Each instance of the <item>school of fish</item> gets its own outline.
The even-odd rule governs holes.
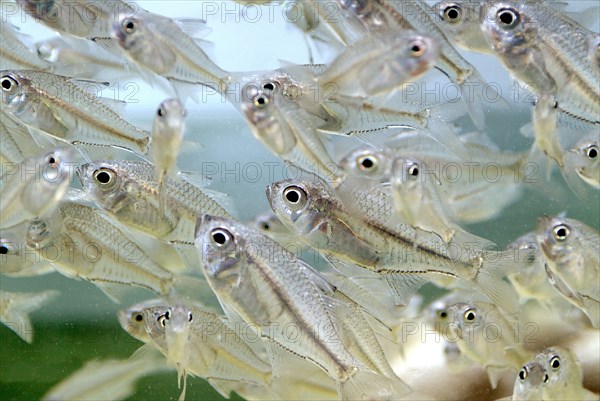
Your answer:
[[[54,272],[99,287],[114,303],[123,303],[123,291],[135,286],[147,296],[139,304],[124,305],[114,320],[141,345],[135,353],[120,360],[93,360],[46,391],[45,400],[123,400],[134,395],[136,382],[146,375],[176,371],[182,401],[190,380],[204,380],[226,399],[235,393],[248,400],[600,400],[600,58],[600,4],[573,13],[568,0],[346,0],[236,1],[237,7],[275,7],[304,39],[308,64],[283,63],[275,70],[226,71],[213,60],[206,37],[218,20],[166,17],[124,0],[3,0],[0,12],[0,275],[25,279]],[[247,221],[243,204],[232,202],[233,191],[216,192],[192,163],[180,170],[182,154],[199,151],[202,140],[187,123],[207,87],[228,102],[254,139],[298,174],[268,183],[263,201],[273,209]],[[0,322],[35,348],[30,314],[59,297],[59,291],[17,292],[0,284]],[[125,101],[100,97],[96,92],[122,77],[141,80],[170,94],[144,113],[148,131],[125,119]],[[522,223],[521,237],[490,240],[481,228],[506,223],[515,205],[532,194],[548,202],[577,202],[586,218],[575,219],[567,213],[543,212]],[[479,52],[513,80],[529,101],[518,103],[492,85],[469,59]],[[508,141],[529,142],[525,147],[501,147],[490,134],[491,115],[526,114],[524,126],[503,133]],[[457,98],[432,100],[422,93],[430,82],[442,82],[455,88]],[[15,16],[31,18],[54,37],[35,43]],[[315,55],[324,55],[324,63],[314,63]]]

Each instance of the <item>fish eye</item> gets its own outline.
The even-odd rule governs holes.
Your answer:
[[[466,321],[467,320],[469,322],[473,322],[476,318],[476,314],[474,309],[468,309],[463,315]]]
[[[3,76],[0,80],[0,86],[2,87],[2,91],[7,92],[11,92],[16,88],[18,87],[18,83],[15,79],[10,76],[6,75],[7,76]]]
[[[264,230],[268,230],[266,231],[270,230],[270,226],[269,223],[265,222],[263,223],[262,224],[262,229]]]
[[[210,235],[212,239],[212,240],[217,246],[221,247],[226,245],[232,240],[233,236],[228,230],[221,228],[216,228],[211,231]]]
[[[497,21],[501,24],[508,29],[513,29],[519,24],[520,20],[519,13],[515,9],[509,8],[502,8],[497,12],[496,17]]]
[[[256,96],[255,96],[253,100],[255,107],[259,108],[260,109],[266,107],[270,102],[269,98],[265,95],[264,94],[260,94]]]
[[[549,364],[552,369],[557,370],[560,368],[561,362],[559,357],[555,355],[550,359]]]
[[[98,183],[103,187],[111,187],[116,181],[116,174],[113,170],[106,168],[100,168],[93,173],[93,177],[97,183]]]
[[[163,117],[166,113],[164,112],[163,107],[159,107],[157,111],[157,115],[160,117]]]
[[[165,327],[167,318],[166,319],[166,314],[164,315],[159,316],[157,320],[159,324],[163,327]]]
[[[367,156],[362,156],[357,159],[359,169],[365,171],[369,171],[373,169],[377,166],[377,159],[370,155],[365,155]]]
[[[122,26],[125,32],[126,33],[131,34],[133,33],[137,30],[138,26],[138,21],[132,18],[127,18],[122,21]]]
[[[418,176],[420,172],[418,164],[414,163],[412,163],[412,164],[408,166],[407,172],[409,176],[409,178],[416,179]]]
[[[136,320],[134,321],[141,322],[143,319],[143,315],[141,313],[137,313],[134,318]]]
[[[518,376],[521,381],[524,381],[527,377],[528,374],[526,366],[525,368],[524,366],[520,372],[519,372]]]
[[[410,43],[409,48],[411,57],[415,58],[423,56],[423,55],[427,50],[427,45],[421,39],[417,39]]]
[[[444,9],[443,14],[443,19],[447,22],[451,23],[455,23],[459,22],[462,17],[462,10],[458,5],[454,4],[452,4]]]
[[[559,225],[554,226],[553,231],[554,238],[558,241],[565,241],[568,237],[570,233],[570,230],[568,226],[564,224],[557,224]]]
[[[193,318],[192,313],[190,312],[188,312],[188,321],[191,322],[192,322]]]
[[[263,89],[271,91],[274,91],[276,87],[276,83],[272,81],[271,81],[263,84]]]
[[[7,243],[3,242],[5,243],[0,243],[0,255],[4,255],[11,254],[15,253],[15,249],[13,245],[9,243]]]
[[[599,151],[598,146],[594,144],[589,146],[584,149],[585,156],[590,159],[595,159],[598,157]]]
[[[297,210],[301,209],[306,205],[307,201],[307,195],[305,191],[301,188],[297,186],[288,186],[283,192],[283,196],[284,200],[292,209]]]
[[[441,318],[445,319],[448,315],[446,311],[444,310],[443,310],[438,313],[440,318]]]

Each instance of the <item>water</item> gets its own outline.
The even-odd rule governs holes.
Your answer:
[[[0,289],[14,291],[38,291],[57,288],[62,295],[31,315],[35,331],[35,342],[29,346],[0,324],[0,392],[3,400],[35,400],[90,359],[127,358],[142,344],[122,331],[116,319],[116,312],[124,306],[112,303],[101,291],[89,282],[70,280],[54,272],[47,276],[17,279],[0,276]],[[250,220],[258,213],[270,210],[264,194],[265,186],[290,174],[285,165],[255,140],[243,120],[229,104],[214,96],[198,104],[187,102],[189,120],[185,139],[202,144],[203,149],[183,153],[178,162],[179,169],[201,172],[212,177],[211,189],[228,193],[232,196],[241,220]],[[206,38],[214,43],[214,60],[223,68],[234,71],[268,70],[279,67],[278,60],[297,63],[307,63],[308,55],[302,35],[285,25],[280,8],[264,9],[260,18],[239,16],[240,7],[222,2],[180,1],[172,2],[146,1],[138,3],[144,8],[173,17],[184,16],[205,17],[214,31]],[[569,217],[584,221],[596,229],[600,228],[600,202],[596,193],[590,202],[583,203],[567,190],[559,173],[555,171],[550,185],[544,184],[545,177],[535,176],[542,183],[539,190],[528,191],[518,202],[510,206],[496,219],[465,227],[469,231],[493,241],[502,247],[518,236],[534,229],[538,215],[566,212]],[[486,131],[501,148],[514,151],[528,149],[533,139],[521,136],[517,130],[529,120],[530,112],[523,97],[515,98],[514,84],[495,58],[465,53],[487,80],[498,83],[505,98],[521,105],[508,111],[492,107],[486,116]],[[140,381],[129,400],[176,400],[178,395],[176,372],[148,376]],[[140,87],[126,113],[126,117],[142,127],[150,128],[153,109],[167,95],[141,81],[134,81]],[[201,379],[191,377],[188,381],[187,400],[223,399]],[[26,16],[24,25],[36,40],[52,35]],[[139,289],[130,294],[131,301],[152,297],[151,293]],[[498,394],[483,389],[475,393],[480,400],[498,398]],[[544,193],[544,187],[560,188],[559,198],[552,200]],[[584,9],[598,3],[591,1],[579,1],[571,9]],[[317,61],[328,61],[328,54],[315,54]],[[117,82],[122,89],[128,82]]]

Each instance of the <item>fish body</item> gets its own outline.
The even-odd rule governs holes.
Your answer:
[[[348,210],[327,183],[305,172],[304,178],[282,181],[271,184],[267,189],[267,196],[272,208],[282,221],[310,245],[326,255],[369,270],[383,276],[396,294],[400,303],[405,302],[406,297],[426,282],[437,276],[463,279],[472,284],[508,311],[515,311],[516,305],[503,294],[512,293],[512,289],[503,284],[501,266],[509,262],[512,255],[500,253],[489,253],[481,248],[468,250],[463,247],[460,255],[450,254],[448,245],[435,235],[425,232],[418,232],[411,226],[403,222],[391,227],[384,213],[373,209],[371,214],[356,215]]]
[[[233,310],[245,321],[261,333],[272,355],[278,347],[304,357],[323,369],[339,385],[341,396],[376,396],[390,391],[388,380],[371,371],[350,354],[341,337],[339,314],[351,312],[346,305],[332,298],[333,288],[324,277],[273,241],[254,230],[229,220],[205,215],[198,222],[196,233],[196,245],[205,266],[205,276],[222,303]],[[284,327],[295,326],[300,334],[297,341],[290,341],[286,336]],[[325,342],[322,337],[325,333],[330,338]]]
[[[19,32],[17,28],[2,18],[0,22],[0,29],[3,39],[0,43],[0,70],[11,69],[30,69],[47,70],[51,69],[51,64],[40,58],[31,47],[26,44],[23,40],[23,35]]]
[[[211,213],[222,216],[230,216],[228,212],[208,195],[206,191],[176,177],[166,176],[164,187],[167,195],[164,207],[164,214],[160,212],[160,203],[159,186],[155,179],[155,168],[152,164],[145,162],[121,161],[105,161],[82,165],[76,172],[84,189],[99,206],[121,223],[164,241],[180,244],[193,245],[196,216],[205,213]]]
[[[65,194],[71,181],[72,173],[74,166],[74,150],[69,148],[58,148],[44,151],[36,156],[23,161],[16,170],[3,175],[0,185],[0,227],[9,227],[36,217],[46,217],[52,213]]]
[[[42,131],[55,138],[72,144],[80,142],[104,145],[118,145],[145,154],[149,151],[150,133],[129,123],[105,103],[90,93],[70,78],[41,71],[27,70],[5,70],[0,72],[2,89],[2,107],[27,126]],[[88,82],[87,90],[98,89],[97,84]]]
[[[229,74],[214,63],[209,58],[196,41],[183,30],[181,24],[170,18],[145,11],[132,15],[128,13],[120,16],[118,20],[113,24],[112,33],[117,43],[127,57],[140,66],[168,79],[176,89],[178,84],[196,85],[201,84],[213,87],[220,92],[224,91],[227,84]]]
[[[96,284],[102,289],[104,284],[135,285],[165,295],[170,293],[174,280],[174,275],[152,260],[134,239],[130,238],[120,229],[105,219],[93,208],[75,203],[65,202],[60,205],[56,214],[49,218],[32,220],[29,224],[25,236],[25,242],[29,249],[35,252],[43,259],[51,263],[57,271],[69,277],[81,278]]]
[[[560,216],[552,217],[544,216],[539,218],[536,231],[536,237],[544,258],[546,272],[552,284],[567,300],[582,310],[588,316],[595,328],[600,325],[600,286],[598,282],[598,276],[600,272],[600,234],[592,228],[576,220]]]

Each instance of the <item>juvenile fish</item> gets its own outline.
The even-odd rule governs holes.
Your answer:
[[[568,172],[563,171],[568,182],[573,183],[570,172],[574,171],[579,178],[596,189],[600,189],[600,137],[598,132],[592,131],[575,144],[565,152],[565,165]]]
[[[74,164],[74,150],[70,148],[58,148],[47,150],[36,156],[28,159],[16,166],[16,170],[7,171],[0,180],[0,227],[9,227],[36,217],[46,217],[53,212],[65,194],[71,181]]]
[[[164,206],[167,197],[167,193],[164,187],[166,176],[173,175],[176,168],[176,161],[183,139],[185,128],[185,118],[188,113],[179,99],[167,99],[160,104],[153,120],[152,137],[152,158],[155,165],[155,178],[159,186],[160,208],[161,213],[164,213]]]
[[[28,70],[0,70],[0,84],[2,92],[2,107],[27,126],[42,131],[55,138],[72,144],[82,142],[105,145],[118,145],[146,155],[150,140],[150,133],[134,126],[125,120],[105,103],[88,92],[75,80],[62,76],[40,71]],[[88,88],[97,89],[97,85],[88,82]]]
[[[204,274],[223,305],[233,315],[237,314],[263,336],[272,356],[279,347],[305,357],[323,369],[340,387],[341,398],[390,396],[390,381],[370,370],[349,353],[339,330],[343,313],[354,313],[347,305],[333,298],[333,287],[317,272],[273,241],[254,230],[229,220],[205,215],[199,219],[196,231],[196,245],[204,266]],[[285,332],[285,326],[294,325],[300,332],[298,340],[290,341]],[[326,330],[330,340],[324,341],[319,333]],[[273,369],[277,370],[277,360]]]
[[[594,327],[600,327],[600,285],[597,280],[600,273],[600,234],[594,229],[576,220],[560,216],[553,217],[543,216],[538,219],[536,237],[544,258],[546,272],[550,281],[566,300],[578,307],[588,316]]]
[[[139,230],[155,238],[177,244],[193,245],[195,222],[199,214],[210,213],[220,216],[231,217],[225,208],[215,200],[215,193],[195,186],[177,177],[166,176],[164,185],[167,195],[164,214],[160,212],[159,184],[155,180],[155,168],[151,163],[128,161],[106,161],[86,164],[75,170],[85,192],[104,210],[122,224]]]

